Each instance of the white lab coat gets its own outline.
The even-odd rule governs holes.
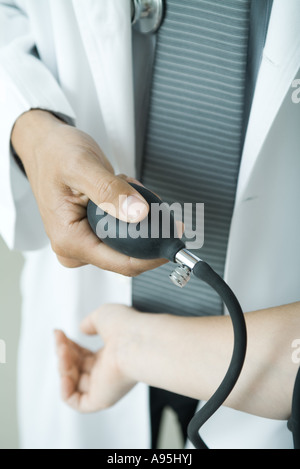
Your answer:
[[[10,152],[10,135],[13,124],[22,112],[35,107],[52,110],[75,122],[78,127],[87,132],[99,143],[118,172],[135,175],[134,118],[130,12],[130,0],[30,0],[0,1],[1,45],[7,44],[0,52],[0,178],[0,231],[9,247],[25,251],[26,261],[22,279],[23,313],[19,360],[19,406],[22,446],[29,448],[147,448],[149,444],[149,418],[146,386],[140,384],[114,408],[92,416],[81,416],[68,409],[60,402],[52,330],[61,327],[75,339],[86,345],[91,341],[79,335],[78,326],[80,319],[103,302],[131,302],[131,281],[119,275],[105,272],[90,266],[70,271],[60,266],[50,248],[28,182],[16,166]],[[300,196],[300,104],[293,103],[291,85],[300,68],[300,2],[296,0],[275,0],[268,35],[258,81],[241,166],[226,263],[226,279],[237,294],[245,311],[298,301],[300,294],[300,251],[298,247],[300,220],[297,202]],[[292,439],[285,422],[262,419],[228,409],[221,409],[203,429],[202,434],[210,448],[292,448]],[[37,45],[41,61],[29,55],[33,44]]]

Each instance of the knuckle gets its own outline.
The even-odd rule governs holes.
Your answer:
[[[120,270],[121,270],[120,274],[125,276],[129,278],[134,278],[140,275],[140,274],[144,271],[138,268],[137,267],[135,261],[132,257],[127,257],[126,260],[122,266]]]
[[[97,182],[97,189],[99,196],[101,202],[112,201],[119,192],[119,182],[113,175],[110,177],[108,176]]]
[[[104,398],[99,404],[99,409],[100,411],[107,410],[113,406],[114,404],[114,403],[113,399],[108,398]]]
[[[73,259],[57,255],[57,258],[59,262],[62,266],[67,268],[70,269],[74,269],[83,265],[82,263]]]
[[[123,180],[127,182],[127,180],[128,182],[130,178],[125,174],[122,173],[117,175],[118,178]]]
[[[64,267],[68,268],[68,263],[66,258],[58,255],[56,256],[60,264]]]
[[[52,243],[51,241],[51,246],[53,251],[58,257],[62,257],[64,253],[63,250],[60,245],[57,241],[53,241]]]
[[[67,252],[67,247],[66,245],[64,236],[58,235],[56,235],[51,241],[51,245],[52,249],[56,255],[63,258],[64,257],[68,257]]]

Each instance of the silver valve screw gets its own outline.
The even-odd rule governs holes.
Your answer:
[[[179,264],[175,269],[170,276],[171,281],[177,286],[183,288],[187,284],[190,279],[192,271],[194,267],[201,259],[196,256],[190,252],[186,248],[177,253],[175,257],[175,261]]]
[[[181,288],[183,288],[188,282],[190,278],[191,274],[191,270],[186,266],[178,266],[169,276],[172,282],[177,286]]]

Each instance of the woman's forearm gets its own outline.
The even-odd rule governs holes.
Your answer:
[[[130,340],[126,341],[120,349],[120,366],[132,379],[201,400],[208,400],[220,384],[227,371],[232,354],[233,336],[231,321],[229,316],[191,318],[166,315],[142,314],[137,315],[131,326]],[[248,349],[244,367],[238,382],[225,404],[233,408],[265,417],[279,419],[286,419],[290,416],[293,388],[298,366],[292,359],[292,344],[295,339],[300,338],[300,303],[245,314],[248,333]]]

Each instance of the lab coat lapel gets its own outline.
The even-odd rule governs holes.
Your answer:
[[[300,65],[300,31],[299,27],[300,9],[300,4],[299,0],[290,0],[287,2],[283,0],[274,0],[273,8],[270,20],[268,35],[256,87],[242,159],[237,192],[237,203],[242,199],[256,162],[261,152],[262,147],[274,120],[298,70]]]
[[[131,40],[131,13],[129,0],[72,0],[75,12],[94,79],[106,129],[111,151],[111,155],[116,165],[116,170],[132,176],[135,174],[134,100],[133,95],[132,53]]]

